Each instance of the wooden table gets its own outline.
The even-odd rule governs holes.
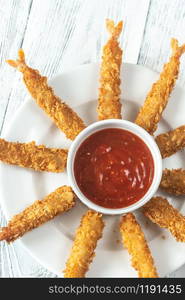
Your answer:
[[[2,137],[15,112],[25,100],[27,92],[21,81],[21,75],[6,64],[5,59],[17,57],[17,50],[22,47],[25,52],[28,63],[50,78],[56,74],[80,64],[99,61],[101,56],[101,48],[107,38],[104,22],[106,18],[111,18],[116,21],[123,19],[125,23],[124,28],[124,33],[121,38],[121,45],[124,50],[124,62],[144,65],[156,71],[160,71],[163,63],[167,61],[170,51],[170,37],[177,37],[180,43],[185,42],[185,0],[60,0],[0,0],[0,17],[1,21],[0,32],[0,133]],[[56,277],[51,273],[38,264],[21,246],[19,240],[13,244],[0,243],[0,277]],[[185,58],[183,56],[180,77],[178,83],[183,86],[185,79]],[[172,277],[185,277],[185,265],[168,276]],[[4,226],[6,222],[0,210],[0,225]]]

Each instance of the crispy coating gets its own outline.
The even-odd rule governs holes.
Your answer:
[[[181,55],[185,52],[185,44],[180,47],[178,46],[178,42],[176,39],[172,39],[171,42],[172,51],[172,55],[170,58],[168,63],[164,65],[164,67],[157,82],[153,84],[152,88],[148,94],[144,103],[135,121],[135,123],[142,127],[152,135],[157,128],[158,123],[161,119],[162,113],[166,106],[168,102],[169,97],[172,91],[179,73],[180,59]]]
[[[122,30],[123,24],[121,20],[116,27],[112,20],[106,20],[106,25],[107,29],[111,36],[107,43],[103,49],[102,61],[100,71],[100,83],[98,104],[98,108],[97,108],[99,120],[110,119],[114,118],[117,119],[121,119],[121,112],[120,93],[121,95],[120,86],[120,70],[122,59],[122,51],[120,47],[119,48],[118,38]]]
[[[158,135],[155,140],[160,150],[162,158],[165,158],[170,156],[178,151],[183,149],[185,146],[185,125],[184,125],[165,133]]]
[[[123,216],[121,222],[120,227],[120,231],[122,236],[123,242],[123,244],[127,249],[131,257],[132,266],[138,271],[138,276],[141,278],[154,278],[158,277],[158,276],[150,250],[148,246],[143,232],[135,217],[132,213],[127,213],[127,214]]]
[[[144,206],[143,211],[144,215],[150,219],[153,223],[155,223],[161,227],[164,228],[168,229],[171,233],[176,239],[177,241],[181,242],[185,242],[185,218],[171,205],[169,203],[165,198],[159,197],[154,197]]]
[[[22,236],[27,232],[35,228],[52,219],[59,214],[63,212],[67,211],[73,207],[75,203],[75,199],[76,197],[71,188],[67,186],[62,186],[47,196],[42,200],[35,201],[34,203],[18,214],[13,217],[9,222],[7,227],[1,228],[0,235],[0,240],[6,240],[7,242],[11,242]]]
[[[26,86],[31,95],[35,100],[36,102],[54,122],[58,128],[62,130],[65,134],[68,139],[74,140],[77,135],[86,127],[83,122],[77,114],[65,103],[58,97],[54,93],[51,87],[48,86],[47,82],[47,78],[40,75],[38,71],[31,68],[26,65],[24,53],[21,48],[18,53],[18,60],[15,61],[11,60],[6,60],[10,65],[16,68],[23,73],[23,79]]]
[[[185,170],[181,169],[172,169],[174,170],[165,169],[163,172],[162,179],[160,185],[160,187],[169,193],[177,196],[180,195],[185,195]]]
[[[103,229],[104,227],[104,223],[102,219],[102,215],[94,211],[88,210],[86,214],[82,217],[80,225],[77,230],[75,238],[69,259],[67,260],[66,267],[64,271],[64,277],[69,278],[83,278],[88,270],[89,269],[89,265],[92,261],[95,254],[95,250],[97,243],[97,241],[101,238]]]
[[[36,146],[34,141],[29,143],[9,142],[3,139],[0,139],[0,161],[10,164],[17,165],[21,167],[31,168],[37,171],[60,172],[64,171],[66,165],[67,159],[67,155],[68,151],[65,149],[47,148],[43,145]]]

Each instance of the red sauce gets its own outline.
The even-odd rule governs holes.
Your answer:
[[[91,201],[101,206],[108,208],[120,208],[128,206],[140,200],[146,193],[152,182],[154,174],[154,162],[150,151],[145,143],[136,135],[126,130],[120,129],[112,128],[110,129],[105,129],[97,132],[88,137],[80,146],[76,154],[74,164],[74,172],[77,183],[82,193]]]

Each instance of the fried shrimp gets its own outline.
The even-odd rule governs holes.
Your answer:
[[[89,268],[89,266],[92,261],[95,254],[95,250],[97,243],[97,241],[101,238],[104,225],[102,218],[102,215],[96,212],[90,210],[82,217],[80,226],[77,230],[75,238],[69,259],[67,260],[66,267],[64,271],[64,277],[69,278],[80,278],[84,277]]]
[[[67,155],[68,151],[64,149],[51,148],[47,148],[43,145],[38,145],[40,146],[35,145],[35,142],[26,143],[10,142],[0,138],[0,161],[6,163],[21,166],[19,167],[31,168],[37,171],[60,172],[64,171],[66,165],[67,159]]]
[[[161,227],[164,228],[168,229],[171,233],[176,239],[177,241],[181,242],[185,242],[185,217],[183,216],[171,205],[169,203],[165,198],[159,197],[153,197],[148,203],[144,205],[143,211],[144,215],[150,219],[153,223],[155,223]]]
[[[120,70],[122,59],[122,51],[120,47],[119,48],[118,38],[122,30],[123,24],[121,20],[115,27],[113,20],[106,20],[106,25],[107,29],[111,36],[107,43],[103,49],[102,61],[100,71],[100,83],[98,104],[98,108],[97,108],[99,120],[110,119],[114,118],[115,119],[121,119],[121,112],[120,93],[121,95],[120,86]]]
[[[180,150],[182,150],[185,146],[185,125],[184,125],[165,133],[158,135],[155,140],[158,145],[159,148],[162,156],[162,158],[168,157]]]
[[[54,218],[57,215],[63,212],[67,211],[73,207],[75,203],[75,195],[70,187],[66,186],[62,186],[54,191],[54,192],[45,197],[43,200],[39,200],[35,202],[20,213],[16,215],[9,221],[8,226],[0,229],[0,241],[5,240],[8,242],[12,242],[18,238],[22,236],[27,232]]]
[[[58,97],[54,93],[51,87],[48,86],[47,82],[47,78],[40,75],[38,71],[31,68],[26,65],[24,53],[21,48],[18,53],[18,60],[15,61],[11,60],[7,60],[7,63],[16,68],[23,73],[23,79],[26,86],[31,95],[35,100],[36,102],[54,122],[58,128],[62,130],[65,134],[68,139],[74,140],[77,135],[86,127],[83,122],[77,114],[65,103]]]
[[[163,172],[162,179],[160,185],[160,187],[169,193],[177,196],[180,195],[185,195],[185,170],[181,169],[172,169],[174,170],[165,169]]]
[[[172,91],[179,73],[180,59],[181,55],[185,52],[185,44],[180,47],[178,46],[178,42],[176,39],[172,39],[171,42],[172,51],[172,55],[167,64],[165,64],[162,72],[157,82],[153,84],[152,88],[148,94],[144,103],[135,121],[136,124],[142,127],[152,135],[157,128],[158,123],[161,119],[162,113],[168,103],[168,99]]]
[[[123,216],[121,222],[120,226],[120,230],[122,237],[123,241],[123,245],[127,248],[128,251],[131,256],[132,266],[137,270],[139,278],[146,278],[150,277],[153,278],[158,277],[157,273],[151,253],[146,241],[144,234],[142,231],[141,227],[137,222],[135,216],[131,213],[127,213],[127,214]]]

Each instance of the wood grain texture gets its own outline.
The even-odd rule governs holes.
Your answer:
[[[160,72],[164,63],[166,62],[170,55],[170,40],[173,36],[178,39],[180,44],[185,43],[185,0],[162,0],[151,0],[147,20],[143,37],[143,41],[141,46],[138,64],[144,65],[156,71]],[[185,56],[181,57],[181,62],[180,75],[177,84],[184,86],[185,80]],[[185,277],[185,264],[182,267],[168,275],[167,277]]]
[[[5,62],[5,59],[10,56],[15,56],[17,51],[15,50],[20,47],[21,47],[28,20],[30,10],[32,1],[27,1],[21,0],[15,1],[9,0],[5,1],[1,0],[0,3],[0,16],[1,20],[0,33],[0,93],[1,97],[0,102],[0,132],[2,131],[3,123],[4,125],[4,120],[12,92],[15,87],[14,82],[15,71],[12,72]]]
[[[180,42],[184,42],[185,20],[185,0],[139,0],[42,0],[0,0],[0,15],[1,19],[0,34],[0,128],[2,137],[12,118],[12,117],[28,95],[19,73],[5,63],[5,59],[17,57],[17,49],[23,46],[28,64],[39,70],[50,78],[56,74],[80,64],[99,61],[101,57],[101,49],[108,36],[105,27],[105,18],[112,18],[116,21],[123,19],[125,23],[124,32],[121,37],[120,42],[123,49],[123,61],[127,62],[143,64],[155,70],[159,71],[169,55],[169,40],[172,35],[179,38]],[[17,241],[13,245],[0,244],[0,277],[55,277],[55,275],[49,272],[35,261]],[[178,273],[173,273],[171,277],[178,276],[185,277],[185,268]],[[6,224],[2,211],[0,211],[0,225],[2,226]],[[185,75],[181,74],[181,84],[185,79]],[[182,69],[185,68],[184,61],[182,61]]]
[[[153,0],[151,2],[147,20],[142,44],[138,61],[139,64],[145,65],[150,68],[156,71],[160,72],[164,63],[166,63],[171,53],[170,41],[172,37],[177,38],[180,44],[185,43],[185,0],[162,0]],[[185,72],[182,71],[185,69],[185,55],[183,55],[181,59],[181,69],[179,77],[178,84],[183,86],[185,82]]]
[[[139,55],[139,51],[146,19],[149,0],[140,0],[139,6],[137,0],[128,1],[118,0],[70,0],[60,1],[44,0],[44,7],[42,1],[32,1],[31,7],[24,36],[22,40],[22,46],[25,52],[27,61],[33,67],[39,69],[42,73],[50,78],[59,73],[65,70],[80,64],[97,61],[101,59],[101,50],[108,36],[105,26],[105,18],[112,18],[116,21],[121,19],[125,20],[125,24],[124,31],[120,40],[121,45],[124,50],[123,60],[129,62],[136,63]],[[13,87],[8,97],[8,102],[6,106],[6,114],[2,117],[4,118],[2,134],[9,123],[13,114],[24,101],[27,96],[27,92],[22,83],[20,74],[12,70],[10,66],[5,66],[14,76]],[[13,53],[7,54],[6,58],[16,58],[18,46],[15,46]],[[136,28],[135,23],[139,24]]]

